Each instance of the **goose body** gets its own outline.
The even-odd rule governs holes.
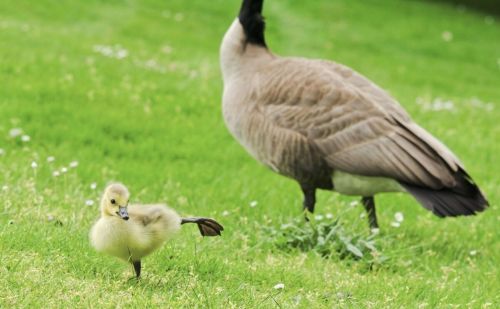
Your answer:
[[[488,204],[482,193],[465,171],[463,165],[447,147],[414,122],[397,101],[375,84],[352,69],[331,61],[277,56],[269,50],[264,39],[264,23],[261,15],[263,0],[244,0],[238,18],[233,22],[223,38],[220,55],[224,83],[223,104],[223,116],[228,129],[253,157],[276,172],[296,180],[300,185],[304,194],[304,209],[314,211],[316,189],[333,190],[343,194],[362,196],[364,205],[369,213],[372,227],[377,227],[373,196],[382,192],[409,192],[426,208],[441,217],[474,214],[485,209]]]
[[[133,264],[138,278],[140,276],[141,268],[141,259],[162,246],[164,242],[176,234],[180,229],[182,224],[189,223],[197,223],[202,236],[218,236],[224,228],[213,219],[203,218],[182,218],[172,209],[163,204],[141,205],[128,205],[129,195],[128,189],[120,184],[113,184],[107,187],[101,201],[101,216],[91,229],[89,236],[91,244],[97,251],[111,255]]]

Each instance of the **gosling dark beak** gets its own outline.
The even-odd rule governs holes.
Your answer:
[[[120,205],[119,210],[117,213],[123,220],[128,220],[129,218],[128,212],[126,207],[121,207]]]

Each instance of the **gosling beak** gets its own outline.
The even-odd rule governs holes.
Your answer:
[[[120,205],[119,210],[117,213],[123,220],[128,220],[129,218],[128,212],[126,207],[121,207]]]

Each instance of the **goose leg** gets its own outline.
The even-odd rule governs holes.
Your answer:
[[[374,196],[369,196],[367,197],[362,197],[362,203],[368,215],[368,217],[370,229],[379,228],[376,215]]]
[[[303,193],[304,197],[303,204],[303,209],[306,214],[306,220],[308,221],[307,215],[307,211],[311,213],[315,212],[314,211],[316,200],[316,189],[311,187],[301,186]]]
[[[133,264],[137,279],[141,278],[140,277],[141,271],[141,261],[136,261],[131,264]]]

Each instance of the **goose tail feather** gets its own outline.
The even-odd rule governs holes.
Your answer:
[[[484,211],[489,205],[488,201],[477,185],[473,181],[469,175],[461,168],[455,174],[456,186],[449,188],[446,187],[438,190],[424,187],[403,182],[399,182],[408,192],[414,196],[416,200],[420,202],[422,206],[431,211],[438,217],[449,217],[475,215],[476,213]]]

